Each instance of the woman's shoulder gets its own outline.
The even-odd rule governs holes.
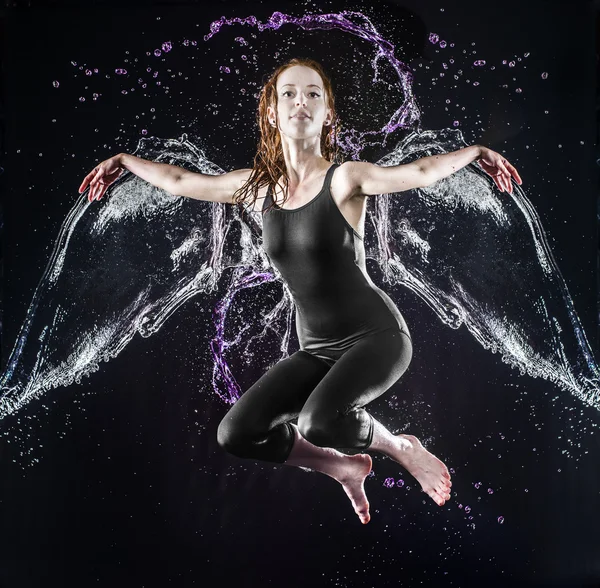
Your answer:
[[[342,199],[348,198],[356,194],[360,185],[362,168],[361,166],[362,162],[348,160],[339,163],[332,178],[332,189],[338,193]]]
[[[255,199],[254,199],[251,191],[247,191],[245,199],[245,207],[247,211],[252,212],[261,212],[263,209],[265,200],[267,196],[268,186],[264,185],[257,188],[257,194]]]

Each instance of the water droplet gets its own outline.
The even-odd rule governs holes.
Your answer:
[[[146,129],[142,129],[141,134],[145,136],[146,134],[147,136],[147,131]]]
[[[398,479],[396,483],[396,486],[399,487],[403,487],[405,483],[404,480],[400,479]]]
[[[547,72],[543,72],[541,75],[542,79],[546,79],[548,78],[548,74]]]
[[[471,511],[471,507],[467,505],[467,506],[464,507],[464,511],[467,513],[470,513]]]
[[[504,518],[505,517],[501,516],[499,518],[498,516],[498,520],[497,518],[499,524],[503,524],[504,522]]]
[[[515,67],[516,64],[515,61],[512,61],[508,63],[509,67]]]
[[[393,478],[386,478],[383,483],[384,486],[388,488],[393,487],[395,482]]]
[[[125,69],[121,68],[115,70],[115,73],[119,75],[123,75],[127,74],[127,71]]]
[[[153,53],[154,53],[154,56],[159,57],[162,53],[160,49],[155,49]]]
[[[85,98],[84,97],[80,97],[79,100],[80,102],[84,102],[85,100]]]
[[[489,495],[493,494],[494,491],[492,490],[494,489],[488,488],[488,494],[491,494]]]
[[[447,44],[447,42],[443,40],[439,42],[439,47],[443,49],[446,48]]]
[[[480,67],[485,65],[486,64],[485,60],[478,60],[474,62],[474,65]]]
[[[434,33],[430,33],[429,38],[429,40],[432,44],[436,44],[439,40],[439,35],[438,35]]]
[[[172,47],[172,43],[167,41],[162,44],[162,49],[165,53],[171,51]]]
[[[59,87],[59,82],[57,81],[53,81],[53,85],[56,89],[57,88]]]

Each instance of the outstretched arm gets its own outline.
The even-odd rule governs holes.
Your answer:
[[[80,194],[89,186],[88,201],[100,200],[108,188],[121,174],[124,169],[152,184],[176,196],[183,196],[203,200],[226,203],[233,203],[233,194],[245,184],[252,170],[246,169],[237,170],[219,175],[211,175],[192,172],[178,166],[151,161],[125,153],[120,153],[98,164],[84,179],[79,189]]]
[[[354,192],[365,195],[388,194],[418,188],[426,187],[444,178],[461,169],[474,161],[478,161],[483,170],[491,176],[500,190],[512,193],[511,176],[521,185],[522,181],[516,169],[498,153],[479,145],[474,145],[452,152],[424,157],[410,163],[386,167],[364,162],[348,162],[348,173],[355,188]]]

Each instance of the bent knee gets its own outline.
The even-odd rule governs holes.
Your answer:
[[[243,448],[247,443],[247,439],[241,427],[237,426],[234,420],[230,418],[226,415],[219,424],[217,431],[217,442],[220,447],[229,453],[237,455],[243,452]]]
[[[300,415],[298,419],[298,430],[302,437],[314,445],[321,447],[330,447],[332,442],[331,435],[332,425],[331,421],[311,415]]]

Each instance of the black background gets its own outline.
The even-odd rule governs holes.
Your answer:
[[[414,361],[402,381],[369,407],[390,429],[415,433],[453,469],[453,499],[441,509],[423,496],[394,462],[374,455],[375,476],[366,482],[373,520],[363,528],[336,482],[321,475],[228,457],[216,444],[216,427],[227,409],[202,379],[210,362],[211,300],[191,300],[152,338],[136,337],[116,359],[78,385],[49,392],[52,401],[34,401],[2,423],[0,445],[1,588],[49,586],[266,586],[588,586],[600,585],[599,496],[597,414],[564,392],[556,404],[552,385],[516,373],[480,347],[466,329],[447,330],[426,305],[407,290],[389,292],[405,316],[415,339]],[[184,132],[209,144],[207,156],[227,170],[251,164],[255,137],[240,142],[231,96],[223,97],[223,85],[194,77],[195,67],[208,70],[221,45],[230,46],[237,32],[225,31],[213,39],[213,53],[197,50],[196,63],[170,54],[168,67],[189,73],[189,79],[172,81],[170,94],[120,95],[121,79],[104,82],[102,100],[79,102],[85,84],[71,60],[109,71],[169,40],[197,39],[199,48],[212,20],[223,15],[268,17],[274,9],[301,15],[303,9],[287,3],[220,3],[207,6],[175,4],[139,6],[101,2],[84,9],[73,6],[13,6],[3,12],[3,81],[6,135],[3,182],[4,203],[3,366],[7,359],[62,222],[74,203],[82,177],[99,161],[121,151],[134,151],[142,128],[159,137],[175,137]],[[443,2],[378,3],[362,6],[382,33],[403,48],[396,54],[415,67],[415,88],[425,130],[444,128],[459,120],[466,140],[501,151],[519,170],[525,190],[539,214],[586,332],[597,352],[596,272],[595,63],[595,13],[591,2],[507,2],[492,5],[468,0],[454,6]],[[512,70],[492,76],[475,91],[461,80],[455,88],[436,79],[443,59],[426,37],[431,30],[455,45],[453,53],[466,72],[478,57],[494,64],[531,53]],[[402,477],[411,488],[385,488],[383,480]],[[271,55],[262,55],[256,81],[269,71]],[[341,47],[339,56],[325,53],[321,60],[332,67],[345,56]],[[340,10],[340,4],[318,2],[319,11]],[[320,40],[315,33],[312,54],[319,60]],[[361,106],[338,92],[337,103]],[[214,102],[223,105],[216,116],[206,106]],[[459,504],[472,507],[470,521]]]

